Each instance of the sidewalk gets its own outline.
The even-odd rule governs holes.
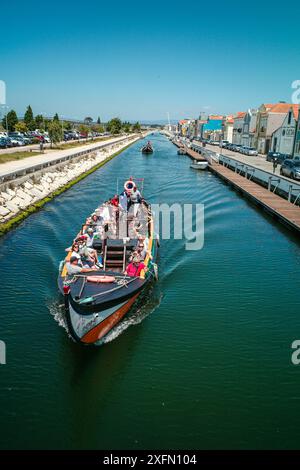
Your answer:
[[[103,147],[107,147],[108,145],[120,142],[129,138],[124,136],[122,136],[100,142],[80,146],[65,150],[59,150],[50,152],[52,153],[47,153],[25,158],[20,160],[9,161],[0,165],[0,178],[13,172],[18,171],[22,171],[30,168],[36,165],[50,163],[58,159],[73,155],[79,152],[83,152],[89,150],[95,149],[99,149]]]
[[[259,169],[269,172],[278,176],[280,176],[280,171],[280,165],[278,165],[274,174],[273,169],[273,163],[266,160],[266,155],[250,156],[242,154],[238,152],[234,152],[226,149],[221,149],[220,147],[214,146],[207,144],[205,148],[207,148],[212,151],[217,153],[225,157],[227,156],[234,159],[239,162],[242,163],[253,166]],[[294,180],[285,176],[281,176],[281,177],[286,179],[294,183],[298,182]]]

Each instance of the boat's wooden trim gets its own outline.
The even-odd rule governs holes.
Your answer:
[[[151,259],[151,255],[153,242],[154,232],[154,228],[153,217],[151,213],[150,230],[150,234],[148,249],[146,257],[144,261],[145,266],[148,267],[148,265]],[[143,280],[145,277],[145,272],[146,271],[142,270],[140,276]]]
[[[98,325],[92,329],[81,338],[81,342],[88,344],[94,343],[98,341],[110,331],[125,315],[129,310],[134,302],[137,298],[139,294],[138,293],[106,319]]]

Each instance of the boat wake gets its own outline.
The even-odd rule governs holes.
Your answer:
[[[53,302],[48,304],[48,308],[50,313],[58,324],[61,327],[66,331],[69,338],[73,339],[68,330],[67,321],[66,323],[64,304],[59,304],[57,300]]]
[[[138,325],[147,317],[156,310],[157,307],[159,306],[162,299],[162,293],[160,292],[155,295],[153,291],[156,289],[152,288],[154,289],[149,291],[148,290],[146,298],[144,297],[139,300],[136,306],[128,316],[127,316],[110,331],[104,338],[94,344],[97,346],[100,346],[104,344],[109,343],[114,340],[119,336],[126,330],[131,326]]]

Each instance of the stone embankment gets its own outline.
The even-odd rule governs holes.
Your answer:
[[[39,172],[30,174],[25,178],[21,178],[9,182],[0,192],[0,232],[5,233],[14,223],[14,219],[16,219],[16,223],[26,217],[17,217],[30,209],[29,213],[35,210],[40,206],[39,202],[44,200],[61,192],[69,186],[72,181],[77,180],[80,176],[91,172],[126,147],[139,139],[139,137],[129,138],[127,140],[115,143],[102,149],[69,161],[63,164],[55,165]]]

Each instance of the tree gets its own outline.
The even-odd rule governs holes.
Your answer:
[[[121,130],[122,126],[122,123],[120,119],[118,118],[112,118],[107,124],[107,130],[112,134],[119,134]]]
[[[48,123],[48,131],[51,142],[51,149],[53,143],[55,144],[59,143],[62,139],[62,128],[60,124],[60,123],[53,119],[53,121]]]
[[[26,125],[29,130],[34,130],[35,126],[35,123],[32,109],[30,105],[29,105],[26,110],[24,117],[24,121]]]
[[[85,135],[86,139],[88,138],[89,128],[89,127],[83,124],[82,123],[79,127],[79,132],[84,135]]]
[[[130,133],[131,127],[130,123],[126,122],[123,124],[123,129],[126,134]]]
[[[35,120],[35,127],[38,129],[44,129],[45,126],[44,119],[43,115],[36,115]]]
[[[44,122],[45,131],[48,131],[49,125],[52,121],[49,119],[45,119]]]
[[[59,122],[59,118],[58,113],[56,113],[53,118],[53,121],[55,121]]]
[[[72,130],[72,126],[71,122],[67,121],[64,121],[64,126],[65,130],[70,131]]]
[[[141,131],[141,127],[139,123],[140,122],[136,122],[132,127],[133,132],[139,132]]]
[[[16,112],[13,110],[7,113],[7,115],[3,117],[2,123],[4,128],[11,132],[15,130],[15,127],[18,122],[18,120]]]
[[[28,131],[27,124],[26,126],[25,122],[18,122],[15,126],[15,130],[18,132],[22,133],[26,133]]]
[[[91,125],[93,121],[93,118],[91,117],[87,117],[84,119],[84,123],[87,125]]]
[[[102,125],[93,125],[91,129],[92,129],[93,132],[100,133],[104,133],[104,129]]]
[[[98,126],[99,125],[101,124],[101,120],[100,117],[98,117],[97,122]]]

